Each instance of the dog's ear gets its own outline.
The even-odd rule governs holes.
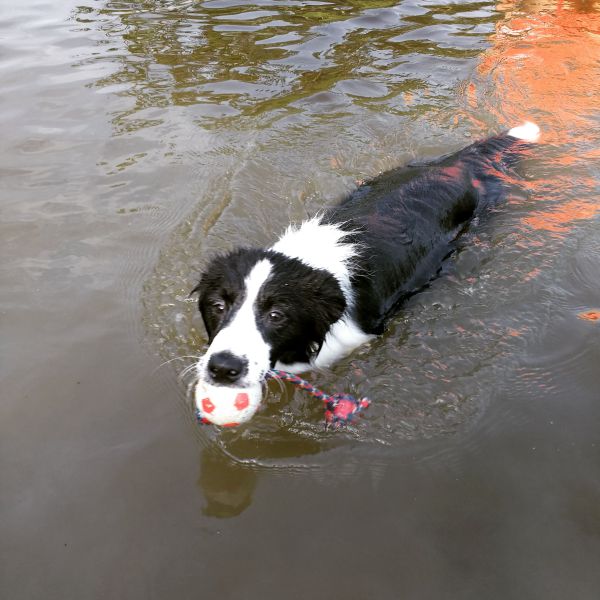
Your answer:
[[[206,275],[205,273],[201,275],[199,280],[195,287],[188,293],[188,298],[195,296],[197,308],[202,318],[207,335],[211,339],[214,333],[210,320],[203,309],[203,298],[206,292],[207,286]]]
[[[189,292],[188,297],[190,297],[194,295],[195,294],[201,294],[203,289],[203,277],[201,277],[196,286]]]
[[[338,282],[332,275],[326,275],[320,285],[313,290],[315,301],[314,309],[319,321],[327,328],[341,317],[347,307],[346,300]]]
[[[320,352],[326,335],[332,325],[342,317],[347,306],[344,295],[338,283],[332,275],[319,273],[321,280],[313,286],[311,290],[306,292],[304,297],[308,299],[310,303],[311,326],[309,327],[311,340],[306,349],[307,354],[311,359]]]

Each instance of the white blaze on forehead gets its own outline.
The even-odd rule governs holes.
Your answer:
[[[298,228],[290,227],[271,249],[288,257],[297,259],[310,267],[327,271],[333,275],[340,285],[347,301],[351,301],[352,291],[350,280],[351,272],[351,261],[356,256],[357,250],[355,245],[350,243],[344,243],[344,239],[350,234],[346,231],[342,231],[339,226],[330,224],[323,224],[319,216],[302,223]]]
[[[211,355],[220,352],[227,351],[235,356],[248,360],[248,372],[246,378],[250,385],[254,384],[261,380],[264,374],[270,367],[270,347],[263,338],[257,326],[254,309],[256,301],[262,287],[268,279],[272,270],[272,264],[264,258],[256,264],[244,280],[244,300],[230,322],[216,335],[207,352],[199,364],[199,373],[202,378]]]
[[[270,261],[265,258],[257,263],[252,269],[249,274],[244,280],[246,296],[240,311],[245,307],[250,305],[253,306],[262,287],[269,277],[272,270],[272,265]]]

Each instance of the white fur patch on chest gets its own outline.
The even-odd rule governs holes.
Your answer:
[[[345,356],[361,345],[375,338],[373,334],[367,334],[348,316],[344,316],[333,324],[326,336],[324,343],[319,353],[313,362],[315,367],[328,367],[344,356]]]
[[[345,356],[361,345],[375,338],[375,335],[364,333],[356,323],[349,316],[344,316],[332,325],[318,354],[310,363],[299,363],[287,364],[278,362],[276,368],[288,371],[294,373],[300,373],[305,372],[313,368],[327,368],[333,365],[336,361]]]

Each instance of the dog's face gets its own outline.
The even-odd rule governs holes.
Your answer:
[[[298,260],[270,250],[241,249],[215,259],[208,267],[194,291],[199,293],[199,306],[209,338],[209,348],[197,365],[198,379],[212,385],[247,387],[261,383],[268,370],[277,364],[308,363],[319,352],[329,329],[344,313],[346,302],[338,281],[327,271],[310,267]]]

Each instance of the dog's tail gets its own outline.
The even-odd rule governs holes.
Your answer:
[[[511,168],[524,158],[531,155],[532,149],[541,136],[540,129],[535,123],[527,121],[500,134],[474,143],[460,152],[458,156],[466,161],[474,171],[480,173],[485,172],[497,174]]]
[[[541,133],[538,125],[529,121],[527,121],[521,125],[511,128],[506,134],[512,137],[516,138],[525,142],[532,143],[539,141]]]
[[[478,199],[478,211],[488,206],[493,206],[505,197],[505,184],[511,184],[519,179],[513,171],[514,167],[523,160],[534,155],[534,147],[541,137],[540,128],[534,123],[528,121],[501,134],[476,142],[458,154],[459,160],[467,167],[472,182],[479,182],[476,192]]]
[[[441,166],[454,164],[458,160],[464,159],[468,162],[474,162],[475,166],[493,163],[498,167],[508,167],[512,166],[527,154],[533,145],[540,140],[541,132],[538,125],[530,121],[526,121],[522,124],[514,127],[498,135],[480,140],[459,151],[423,161],[416,160],[408,163],[409,167],[419,167],[439,165]]]

